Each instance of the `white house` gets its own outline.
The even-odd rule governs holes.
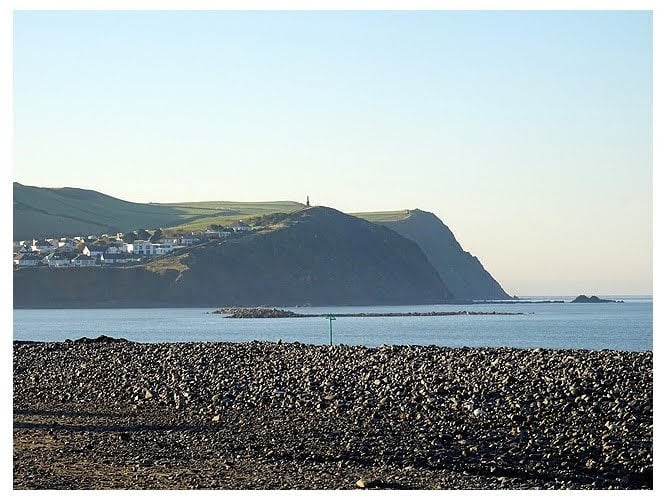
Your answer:
[[[58,248],[57,242],[55,246],[46,240],[42,239],[38,240],[34,240],[30,248],[33,252],[44,253],[49,253]]]
[[[222,228],[218,230],[211,229],[207,229],[204,233],[204,237],[205,236],[209,238],[213,237],[213,238],[217,237],[218,238],[225,238],[231,235],[233,231],[229,228]]]
[[[58,242],[58,248],[61,250],[75,250],[76,246],[79,242],[75,240],[67,238],[61,238]]]
[[[176,249],[185,248],[184,246],[175,244],[167,243],[163,243],[165,244],[159,244],[155,250],[157,255],[163,255],[171,252]]]
[[[250,231],[252,230],[251,226],[242,220],[240,220],[231,228],[236,232]]]
[[[146,255],[155,255],[156,253],[155,249],[158,245],[154,244],[149,241],[143,240],[135,240],[133,243],[133,253],[137,254]]]
[[[163,255],[170,252],[173,248],[170,246],[165,246],[158,244],[154,247],[155,255]]]
[[[179,244],[179,242],[178,238],[168,237],[164,237],[159,239],[159,243],[163,245],[165,245],[165,244],[174,246]]]
[[[81,254],[88,256],[90,256],[90,252],[89,247],[88,245],[85,245],[79,250]]]
[[[187,246],[194,245],[200,242],[200,239],[196,237],[192,236],[181,236],[179,239],[179,243],[182,245]]]
[[[110,253],[102,255],[100,259],[102,264],[106,265],[111,264],[125,264],[129,262],[133,262],[138,260],[138,257],[130,253]]]
[[[112,243],[108,245],[106,254],[109,254],[122,253],[122,249],[124,245],[124,243]]]
[[[176,249],[180,248],[184,248],[184,246],[176,245],[169,243],[153,243],[149,241],[141,240],[135,240],[133,244],[133,253],[137,254],[146,255],[163,255],[168,253]]]
[[[96,258],[81,254],[71,260],[72,265],[76,267],[89,267],[97,265],[97,260]]]
[[[70,267],[71,263],[71,256],[66,254],[60,253],[51,253],[44,259],[49,267]]]

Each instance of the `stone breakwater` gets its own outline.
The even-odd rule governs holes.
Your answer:
[[[652,489],[653,449],[652,352],[454,348],[427,346],[384,346],[377,348],[251,342],[242,344],[222,343],[149,344],[102,342],[14,343],[14,443],[13,482],[15,489],[158,489],[217,488],[252,489],[442,488],[523,489]]]
[[[223,315],[228,318],[239,319],[266,318],[293,318],[316,317],[326,317],[328,314],[318,314],[298,313],[288,310],[259,307],[255,308],[237,307],[216,309],[213,313]],[[489,312],[469,311],[432,311],[428,312],[369,312],[347,313],[337,313],[333,316],[340,317],[399,317],[438,316],[477,315],[521,315],[526,314],[521,312],[497,312],[493,311]]]

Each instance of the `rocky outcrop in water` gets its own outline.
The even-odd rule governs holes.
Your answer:
[[[288,310],[273,308],[240,308],[232,307],[230,308],[221,308],[213,311],[213,314],[219,314],[231,318],[295,318],[316,316],[309,314],[300,314]]]
[[[584,295],[580,295],[571,301],[571,303],[622,303],[622,300],[618,300],[602,299],[595,295],[589,296]]]
[[[213,311],[213,314],[219,314],[229,318],[237,319],[242,318],[250,319],[254,318],[258,319],[265,318],[292,318],[315,317],[326,317],[328,314],[318,314],[296,313],[292,311],[274,308],[235,308],[223,308]],[[526,313],[518,312],[499,312],[493,311],[489,312],[473,311],[431,311],[427,312],[369,312],[347,313],[335,313],[334,316],[339,317],[415,317],[430,316],[428,317],[441,316],[474,315],[521,315]]]
[[[13,485],[15,489],[277,489],[434,488],[459,489],[652,489],[653,457],[653,377],[651,352],[586,351],[580,350],[457,349],[429,346],[385,346],[377,348],[264,343],[181,343],[175,344],[105,343],[14,343],[13,369]]]

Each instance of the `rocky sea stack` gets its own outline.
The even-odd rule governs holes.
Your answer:
[[[571,301],[571,303],[621,303],[624,301],[620,300],[602,299],[595,295],[589,296],[584,295],[580,295]]]
[[[377,348],[265,343],[208,343],[148,344],[102,341],[98,342],[14,343],[14,445],[13,484],[15,489],[274,489],[435,488],[458,489],[650,489],[653,483],[653,360],[651,352],[443,348],[432,346],[385,346]]]

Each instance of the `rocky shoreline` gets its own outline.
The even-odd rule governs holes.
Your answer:
[[[447,348],[431,346],[384,346],[376,348],[258,342],[145,344],[106,340],[52,343],[14,342],[14,441],[13,484],[15,489],[350,489],[362,488],[423,489],[651,489],[653,464],[653,352]]]

